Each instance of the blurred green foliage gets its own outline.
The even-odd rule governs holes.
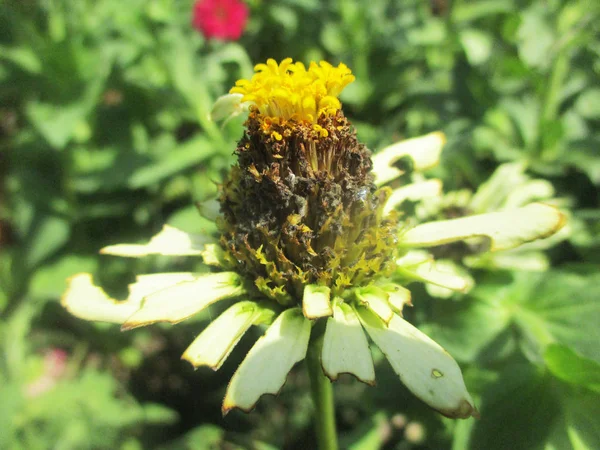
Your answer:
[[[137,272],[165,269],[168,260],[121,261],[97,255],[97,250],[110,243],[146,241],[165,221],[188,231],[208,231],[215,225],[197,215],[193,203],[211,197],[230,164],[242,118],[220,128],[207,118],[213,102],[239,78],[251,74],[252,64],[269,58],[320,59],[347,63],[358,79],[342,95],[346,113],[352,118],[361,139],[375,150],[398,139],[440,129],[449,137],[443,163],[437,170],[447,189],[477,188],[502,161],[523,161],[533,176],[549,180],[572,207],[570,240],[549,251],[553,267],[544,274],[477,271],[477,287],[470,295],[444,300],[431,298],[419,288],[409,318],[451,352],[465,370],[467,384],[479,403],[482,419],[457,422],[443,419],[410,397],[386,364],[379,364],[377,389],[346,378],[336,384],[339,432],[345,449],[594,449],[600,447],[600,276],[600,87],[600,6],[588,0],[536,0],[328,1],[306,0],[250,1],[251,20],[240,42],[208,41],[191,28],[192,1],[151,0],[4,0],[0,5],[0,427],[1,449],[278,448],[311,448],[314,444],[306,376],[301,367],[292,373],[280,397],[262,399],[255,413],[220,416],[219,402],[231,373],[254,341],[245,338],[220,373],[195,372],[178,357],[214,311],[178,328],[156,327],[122,335],[115,327],[80,322],[68,316],[58,303],[67,277],[82,270],[92,272],[110,292],[118,294]],[[190,262],[181,258],[175,265],[188,268]]]

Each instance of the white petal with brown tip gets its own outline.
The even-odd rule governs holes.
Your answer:
[[[334,301],[333,312],[333,317],[328,319],[323,343],[321,360],[324,373],[332,380],[336,380],[341,373],[348,373],[353,375],[359,380],[371,385],[375,385],[375,375],[372,358],[368,343],[360,322],[353,309],[342,300]]]
[[[516,247],[524,243],[550,236],[562,228],[565,224],[565,216],[553,206],[537,203],[533,203],[522,208],[441,221],[426,223],[409,230],[401,237],[400,245],[407,247],[424,247],[435,246],[476,237],[483,237],[489,240],[490,251],[504,250]]]
[[[394,370],[408,389],[415,395],[430,406],[448,417],[457,418],[466,418],[479,415],[467,390],[459,367],[452,357],[441,347],[427,336],[402,318],[395,315],[387,326],[376,316],[363,307],[356,307],[359,317],[364,327],[372,339],[385,355]]]
[[[311,326],[310,321],[305,318],[299,308],[284,310],[251,349],[233,376],[229,384],[222,408],[223,415],[235,407],[249,412],[263,394],[277,394],[285,382],[288,373],[296,363],[305,358],[309,340]]]

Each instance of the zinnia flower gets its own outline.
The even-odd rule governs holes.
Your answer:
[[[278,65],[273,59],[256,66],[252,79],[238,81],[229,94],[217,102],[217,116],[239,113],[240,105],[250,105],[245,131],[236,148],[237,162],[220,188],[218,226],[219,236],[201,236],[166,227],[146,245],[125,244],[106,247],[102,253],[139,258],[149,254],[198,256],[213,269],[210,273],[166,273],[138,276],[126,301],[115,301],[94,285],[90,273],[73,276],[62,303],[76,317],[119,323],[124,330],[159,322],[179,323],[216,302],[232,299],[231,307],[209,324],[182,355],[190,364],[218,369],[251,325],[267,325],[266,333],[252,347],[230,381],[222,407],[224,414],[235,407],[249,412],[264,393],[278,394],[293,366],[305,358],[309,347],[318,354],[323,373],[333,381],[346,372],[369,384],[375,383],[375,373],[367,336],[380,348],[405,386],[434,409],[451,418],[465,418],[478,414],[457,364],[445,350],[402,317],[403,306],[412,302],[406,284],[415,280],[446,286],[455,282],[431,270],[431,259],[414,257],[414,249],[478,237],[488,240],[490,250],[507,249],[552,233],[562,226],[563,216],[554,208],[539,203],[508,211],[416,225],[387,206],[387,202],[408,195],[415,199],[427,185],[399,187],[402,191],[376,187],[402,172],[396,164],[401,158],[409,161],[406,171],[419,171],[436,164],[445,139],[439,132],[389,147],[372,160],[370,151],[360,143],[342,110],[338,95],[355,78],[344,64],[312,63],[308,68],[287,58]]]
[[[235,40],[239,39],[245,28],[248,17],[248,7],[242,1],[236,0],[199,0],[194,5],[192,25],[198,30],[207,38],[216,38],[226,40]]]

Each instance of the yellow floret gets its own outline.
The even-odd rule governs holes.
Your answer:
[[[323,60],[318,64],[312,61],[308,69],[300,62],[293,63],[292,58],[286,58],[278,65],[274,59],[269,59],[266,64],[256,64],[255,73],[250,80],[243,79],[236,81],[236,86],[231,89],[229,93],[238,93],[243,95],[242,101],[254,103],[261,115],[273,118],[275,123],[281,123],[289,120],[304,121],[315,124],[321,114],[332,115],[342,107],[337,97],[345,87],[355,79],[348,67],[341,62],[336,68]]]

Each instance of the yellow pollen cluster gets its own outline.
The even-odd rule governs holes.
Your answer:
[[[229,92],[243,94],[242,102],[253,102],[261,115],[271,118],[270,123],[281,125],[290,120],[301,121],[315,124],[321,114],[332,115],[341,108],[341,104],[337,97],[345,87],[355,79],[348,67],[341,62],[336,68],[323,60],[318,64],[312,61],[308,69],[300,62],[293,63],[292,58],[286,58],[279,65],[274,59],[269,59],[266,64],[259,64],[254,67],[256,74],[249,80],[243,79],[236,81],[236,85]],[[320,127],[315,130],[319,136],[327,135],[327,131]]]

